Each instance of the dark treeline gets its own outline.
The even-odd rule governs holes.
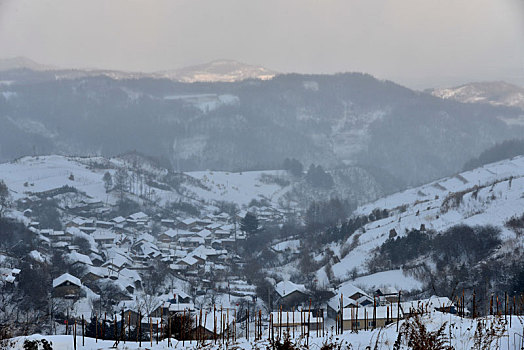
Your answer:
[[[475,168],[483,166],[483,165],[511,158],[520,155],[524,155],[524,140],[508,140],[498,144],[484,151],[476,158],[469,160],[464,166],[464,171],[471,170]]]
[[[389,210],[376,208],[368,215],[354,215],[349,218],[347,214],[353,211],[357,206],[347,201],[343,202],[334,198],[331,201],[322,204],[316,203],[311,204],[306,213],[306,226],[309,233],[314,235],[315,242],[323,244],[334,242],[338,242],[346,240],[357,231],[364,228],[367,223],[379,220],[389,216]]]

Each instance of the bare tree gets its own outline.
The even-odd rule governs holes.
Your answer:
[[[150,294],[143,293],[141,294],[136,296],[136,303],[137,309],[136,311],[146,316],[151,316],[151,315],[160,304],[159,298],[155,296]]]
[[[119,193],[120,194],[120,198],[122,201],[125,192],[129,190],[129,176],[128,172],[124,169],[120,167],[115,174],[114,187]]]
[[[110,191],[111,190],[113,186],[113,182],[111,174],[107,171],[105,173],[103,177],[104,185],[106,192],[106,193]]]

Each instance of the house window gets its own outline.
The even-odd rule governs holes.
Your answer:
[[[375,327],[375,322],[373,321],[368,321],[368,327]]]

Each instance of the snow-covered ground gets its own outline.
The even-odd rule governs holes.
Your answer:
[[[72,186],[85,193],[93,199],[111,204],[116,203],[117,195],[106,193],[102,179],[106,171],[113,175],[117,168],[124,165],[121,159],[105,159],[100,157],[82,158],[51,155],[52,156],[24,157],[12,162],[0,164],[0,179],[4,180],[10,190],[11,195],[14,200],[26,197],[28,193],[36,193],[51,190],[65,185]],[[186,189],[185,195],[196,201],[204,203],[212,203],[218,201],[227,201],[234,202],[240,205],[246,205],[253,199],[267,199],[276,206],[280,197],[286,193],[289,187],[282,187],[276,184],[262,182],[262,175],[282,175],[283,171],[254,171],[234,173],[230,172],[198,171],[185,174],[201,182],[205,188],[187,182],[182,185]],[[144,188],[154,190],[161,203],[175,201],[183,197],[175,191],[170,191],[143,184]],[[113,169],[104,169],[92,168],[87,165],[92,162],[108,164]],[[157,174],[161,173],[161,169],[145,168],[146,171]],[[72,174],[74,179],[69,179]]]
[[[511,316],[511,328],[509,325],[510,317],[508,316],[505,323],[503,316],[497,320],[493,317],[475,320],[462,318],[438,312],[434,312],[421,318],[430,333],[445,324],[444,334],[447,339],[444,345],[450,345],[457,350],[462,350],[475,348],[475,340],[484,340],[482,349],[521,349],[523,332],[523,317]],[[327,329],[324,335],[317,337],[316,332],[312,331],[308,337],[296,335],[296,339],[291,340],[302,349],[306,349],[308,343],[310,349],[321,348],[323,344],[342,344],[342,350],[347,348],[356,349],[392,349],[394,344],[398,337],[397,324],[393,323],[386,327],[370,331],[359,331],[358,333],[346,331],[342,334],[335,334],[333,328]],[[170,348],[181,349],[194,349],[198,348],[215,349],[231,348],[240,349],[258,349],[271,348],[266,329],[261,340],[255,342],[252,335],[249,341],[244,338],[239,338],[236,342],[230,341],[227,345],[208,341],[204,344],[198,344],[194,342],[184,342],[172,340]],[[37,334],[26,337],[20,337],[12,339],[9,348],[16,349],[23,349],[23,344],[26,339],[33,340],[45,339],[52,342],[53,349],[70,350],[74,349],[73,336],[69,335],[58,335],[50,336]],[[93,350],[114,348],[114,341],[103,341],[85,337],[85,345],[82,345],[82,337],[77,335],[77,349]],[[135,342],[120,343],[116,348],[121,349],[168,349],[168,341],[164,340],[158,343],[154,340],[152,345],[147,341],[143,341],[141,346]],[[500,336],[494,338],[491,342],[487,341],[487,337],[474,337],[478,322],[484,322],[483,330],[493,326],[500,327]],[[409,349],[404,335],[400,343],[400,349]],[[400,329],[402,329],[402,324],[406,321],[400,321]]]
[[[278,200],[290,187],[282,187],[274,183],[265,184],[262,180],[262,175],[279,176],[283,175],[283,171],[274,170],[272,171],[225,172],[209,171],[187,172],[188,175],[201,181],[211,191],[207,191],[201,188],[193,188],[192,191],[196,193],[198,197],[210,200],[220,200],[234,202],[241,206],[246,205],[253,199],[259,199],[264,198],[276,204]]]
[[[41,192],[61,187],[65,185],[73,186],[79,190],[94,198],[105,201],[107,197],[102,179],[104,172],[91,170],[85,165],[74,158],[54,156],[34,157],[25,157],[9,163],[0,164],[0,179],[4,180],[10,191],[12,198],[16,200],[27,196],[26,192]],[[72,173],[75,180],[68,179]]]

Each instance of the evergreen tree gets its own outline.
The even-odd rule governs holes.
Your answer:
[[[259,221],[255,214],[248,212],[245,216],[241,221],[240,226],[241,231],[251,235],[257,233],[260,229],[259,225]]]
[[[331,188],[334,184],[332,176],[324,171],[321,165],[316,166],[313,164],[311,164],[306,175],[306,181],[311,185],[315,187],[322,188]]]
[[[286,158],[284,161],[283,166],[284,170],[286,170],[290,172],[293,176],[297,177],[301,177],[303,174],[303,167],[302,163],[298,160],[293,158],[292,159]]]

